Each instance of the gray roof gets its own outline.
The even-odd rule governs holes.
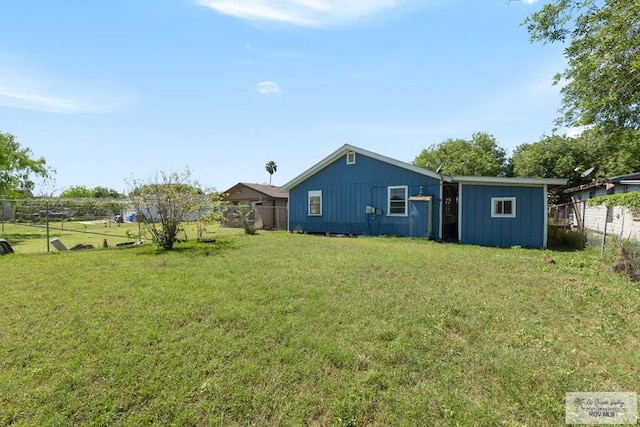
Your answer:
[[[315,174],[330,164],[350,151],[405,169],[433,178],[443,181],[450,182],[459,182],[507,185],[540,185],[557,186],[566,185],[567,179],[552,179],[530,178],[506,177],[487,177],[465,176],[448,176],[420,167],[372,152],[349,144],[345,144],[337,150],[281,187],[282,190],[289,190]]]
[[[289,190],[315,174],[349,152],[353,152],[405,169],[427,176],[437,179],[442,179],[441,175],[433,171],[423,168],[369,151],[349,144],[346,144],[341,147],[281,187],[282,190]]]
[[[584,184],[564,190],[564,193],[574,193],[582,191],[593,188],[603,187],[607,187],[611,184],[640,184],[640,172],[635,172],[630,174],[620,175],[608,178],[597,180],[592,180],[592,182]]]

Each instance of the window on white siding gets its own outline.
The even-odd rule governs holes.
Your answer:
[[[308,216],[322,216],[322,191],[320,190],[308,191]]]
[[[491,198],[492,209],[491,214],[492,217],[501,218],[516,218],[516,197],[505,197],[503,198]]]
[[[348,151],[347,154],[346,158],[347,160],[347,164],[355,164],[356,153],[352,151]]]
[[[408,186],[389,186],[388,189],[388,212],[387,210],[389,216],[407,216],[407,202]]]

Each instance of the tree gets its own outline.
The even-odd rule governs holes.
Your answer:
[[[270,177],[269,185],[271,185],[271,180],[272,176],[277,170],[277,166],[275,162],[271,160],[272,161],[268,161],[265,166],[266,171],[269,173]]]
[[[84,186],[71,186],[60,193],[60,197],[67,198],[84,198],[121,199],[125,197],[123,194],[113,189],[99,186],[92,189],[90,189]]]
[[[423,150],[414,160],[413,164],[420,167],[432,169],[437,169],[441,167],[440,172],[450,175],[485,176],[496,176],[506,171],[506,151],[498,146],[494,137],[486,133],[474,133],[471,140],[457,139],[449,139]]]
[[[526,177],[551,178],[567,178],[569,188],[583,184],[595,178],[603,178],[630,173],[640,170],[640,132],[628,130],[611,134],[599,129],[589,129],[578,137],[573,138],[555,135],[545,137],[536,143],[519,145],[514,151],[512,158],[513,172],[515,176]],[[551,200],[555,202],[562,201],[567,197],[557,192]],[[593,172],[583,177],[582,172],[592,168]]]
[[[67,198],[94,198],[94,192],[86,187],[84,186],[71,186],[60,193],[60,197]]]
[[[589,161],[582,158],[583,153],[579,150],[573,139],[565,136],[553,135],[531,144],[523,144],[515,148],[512,158],[513,175],[519,177],[548,178],[567,178],[569,188],[587,182],[575,169],[583,170],[588,168],[583,166]],[[549,198],[550,203],[560,203],[566,201],[567,196],[562,193],[562,188],[550,191]]]
[[[52,172],[47,166],[44,158],[34,159],[32,151],[28,148],[22,148],[13,135],[0,132],[0,197],[16,197],[32,191],[34,187],[33,176],[39,176],[43,178],[49,177]]]
[[[554,83],[566,82],[561,91],[563,99],[559,124],[573,125],[597,125],[609,131],[624,129],[640,129],[640,26],[637,19],[640,14],[640,3],[636,0],[627,1],[567,0],[553,0],[539,11],[532,14],[524,22],[534,42],[569,42],[564,54],[568,63],[567,69],[555,76]]]
[[[123,199],[125,195],[111,188],[104,187],[98,186],[92,190],[94,194],[93,197],[98,198]]]
[[[137,211],[137,215],[144,224],[154,243],[165,249],[172,249],[179,233],[183,230],[183,224],[187,219],[188,215],[198,212],[204,195],[199,184],[191,179],[191,171],[187,169],[183,172],[159,172],[146,182],[135,180],[131,181],[135,189],[129,194]]]

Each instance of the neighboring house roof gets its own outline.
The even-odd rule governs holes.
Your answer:
[[[345,144],[334,152],[281,187],[282,190],[289,190],[304,181],[349,152],[353,152],[405,169],[427,176],[438,179],[444,178],[439,173],[404,162],[388,157],[348,144]]]
[[[230,194],[239,187],[242,186],[248,188],[272,198],[279,199],[288,199],[288,191],[282,191],[276,186],[262,184],[244,183],[241,182],[235,185],[223,193]]]
[[[598,180],[593,180],[592,182],[564,190],[564,193],[573,193],[582,191],[593,188],[604,187],[612,187],[612,184],[621,184],[625,185],[630,184],[640,185],[640,172],[634,172],[634,173],[616,176],[604,179]]]

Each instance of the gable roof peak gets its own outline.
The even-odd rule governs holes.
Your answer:
[[[342,156],[351,151],[357,154],[372,158],[379,161],[389,164],[437,179],[442,179],[441,175],[430,170],[416,166],[410,163],[405,162],[382,155],[350,144],[345,144],[311,167],[281,187],[281,190],[289,190],[326,167]]]

